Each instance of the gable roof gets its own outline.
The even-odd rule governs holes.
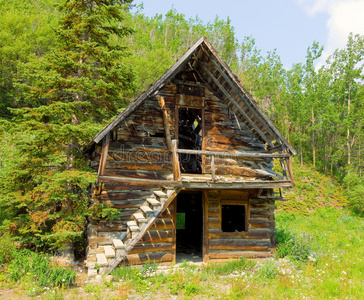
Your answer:
[[[283,137],[268,117],[264,114],[250,94],[246,90],[227,65],[222,60],[205,37],[202,37],[191,47],[157,80],[145,91],[136,98],[125,110],[121,112],[93,138],[93,143],[98,143],[121,122],[136,110],[142,104],[145,99],[155,96],[162,87],[170,81],[181,71],[187,66],[193,69],[215,93],[228,102],[230,106],[251,130],[255,132],[264,142],[268,144],[268,150],[275,151],[287,150],[291,154],[295,156],[296,152]]]

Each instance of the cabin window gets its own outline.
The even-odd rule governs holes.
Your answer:
[[[221,231],[224,232],[242,232],[246,231],[246,206],[244,205],[240,205],[222,204],[221,207]]]

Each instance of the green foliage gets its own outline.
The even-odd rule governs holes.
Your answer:
[[[278,271],[277,266],[274,260],[265,260],[259,267],[258,272],[258,276],[264,278],[271,279],[275,279],[278,275]]]
[[[11,261],[16,255],[18,251],[17,246],[17,244],[14,238],[9,235],[9,234],[6,233],[0,236],[0,265],[3,265]]]
[[[37,285],[41,287],[49,287],[62,286],[66,287],[74,284],[76,277],[76,273],[69,268],[60,267],[56,264],[51,262],[49,256],[41,253],[35,253],[25,249],[23,249],[17,253],[15,257],[11,260],[7,267],[7,275],[13,282],[24,281],[31,281],[36,282]]]
[[[17,74],[18,106],[24,106],[10,111],[14,117],[8,124],[4,123],[5,130],[1,132],[1,138],[6,142],[1,147],[12,156],[0,157],[4,166],[0,171],[0,219],[2,228],[19,236],[21,242],[38,247],[45,245],[60,248],[82,238],[86,216],[95,213],[96,218],[113,219],[118,218],[119,211],[108,206],[94,206],[90,211],[89,187],[95,180],[94,170],[90,169],[82,151],[87,143],[101,128],[99,122],[126,103],[123,99],[126,90],[133,88],[133,74],[130,67],[123,60],[128,51],[116,39],[131,34],[131,29],[123,23],[127,14],[124,3],[129,1],[100,0],[96,1],[77,1],[61,0],[58,6],[59,18],[52,49],[44,54],[19,62]]]
[[[308,238],[292,234],[289,230],[285,229],[277,229],[276,234],[278,247],[276,252],[276,256],[280,258],[288,257],[292,260],[298,262],[307,262],[310,256],[315,259],[314,254],[312,247]]]
[[[80,239],[83,231],[85,216],[89,214],[88,208],[87,188],[95,178],[88,166],[87,161],[82,158],[79,147],[99,130],[98,126],[84,122],[80,124],[72,124],[70,121],[73,116],[79,116],[79,119],[83,120],[82,110],[87,109],[87,103],[76,102],[71,104],[57,103],[32,109],[24,108],[13,111],[15,118],[9,131],[3,135],[7,143],[6,147],[12,151],[14,155],[5,159],[6,168],[0,172],[1,183],[0,188],[0,204],[1,210],[6,216],[7,221],[3,220],[3,229],[21,236],[21,242],[34,244],[38,246],[49,245],[60,247],[70,241]],[[74,157],[74,161],[70,162],[70,157]]]
[[[137,278],[141,276],[139,269],[133,268],[129,266],[121,266],[123,267],[115,268],[111,273],[111,274],[115,279],[116,281],[125,280],[132,280]]]
[[[239,258],[241,259],[228,261],[220,264],[212,264],[207,266],[203,271],[203,273],[218,275],[225,275],[230,274],[234,272],[239,272],[253,268],[255,264],[253,261],[247,260],[243,257]]]
[[[152,274],[156,272],[157,268],[157,264],[154,262],[152,263],[148,260],[143,266],[140,272],[140,274],[144,277],[148,277],[152,275]]]
[[[359,175],[352,173],[350,173],[345,176],[344,180],[343,180],[350,203],[350,205],[354,212],[361,214],[364,214],[364,180],[358,176]]]
[[[5,1],[0,1],[0,65],[0,117],[11,117],[8,107],[16,107],[19,105],[17,96],[19,96],[17,90],[14,86],[14,81],[17,77],[18,69],[21,64],[26,63],[33,59],[41,57],[54,46],[53,28],[56,24],[57,20],[57,14],[54,6],[57,0],[38,0],[34,1],[20,0],[9,0]]]
[[[205,24],[198,17],[194,18],[186,19],[185,15],[179,13],[174,9],[172,9],[163,16],[160,14],[150,18],[142,14],[142,11],[133,14],[129,20],[130,24],[134,31],[134,35],[122,40],[129,45],[132,53],[126,60],[133,65],[137,77],[136,82],[136,90],[134,95],[138,95],[157,79],[194,43],[202,36],[206,36],[227,63],[231,66],[237,65],[237,55],[238,45],[235,37],[234,30],[229,19],[223,20],[217,17],[212,21]]]
[[[345,207],[349,205],[349,198],[340,184],[338,180],[332,178],[328,175],[321,173],[314,169],[312,165],[301,165],[295,161],[292,164],[296,186],[291,189],[283,191],[283,197],[288,201],[280,202],[276,202],[277,210],[285,210],[300,215],[306,215],[315,210],[322,207],[331,207],[329,206],[340,208]]]

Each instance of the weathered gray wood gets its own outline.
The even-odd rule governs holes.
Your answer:
[[[172,145],[170,129],[169,123],[169,119],[167,111],[165,106],[165,102],[163,97],[161,96],[159,97],[158,98],[158,102],[161,109],[162,110],[164,127],[165,133],[168,149],[170,151],[172,151]]]
[[[103,175],[107,159],[108,153],[109,144],[110,140],[110,133],[108,133],[105,137],[103,141],[102,151],[101,156],[98,173],[98,177]]]
[[[182,185],[178,182],[166,180],[153,180],[136,178],[120,177],[104,176],[100,176],[99,178],[99,182],[123,182],[134,183],[138,183],[142,184],[142,183],[154,185],[167,186],[178,186]]]
[[[236,108],[244,117],[254,129],[262,138],[262,139],[270,145],[273,146],[272,142],[267,137],[258,127],[255,123],[244,111],[237,103],[236,101],[221,84],[217,78],[215,78],[215,77],[203,63],[198,64],[200,65],[205,72],[213,81],[227,98]]]
[[[181,175],[179,161],[177,152],[178,140],[172,140],[172,157],[173,171],[173,175],[174,181],[180,181]]]
[[[261,158],[285,158],[291,156],[288,154],[277,154],[263,153],[247,152],[241,153],[243,152],[234,153],[236,152],[219,152],[213,151],[193,150],[183,149],[179,149],[178,148],[177,153],[189,154],[206,155],[212,155],[226,157],[235,157],[248,158],[252,157],[252,158],[256,157]]]

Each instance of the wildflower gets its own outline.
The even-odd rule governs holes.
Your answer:
[[[347,274],[345,271],[342,271],[342,274],[348,275]]]

